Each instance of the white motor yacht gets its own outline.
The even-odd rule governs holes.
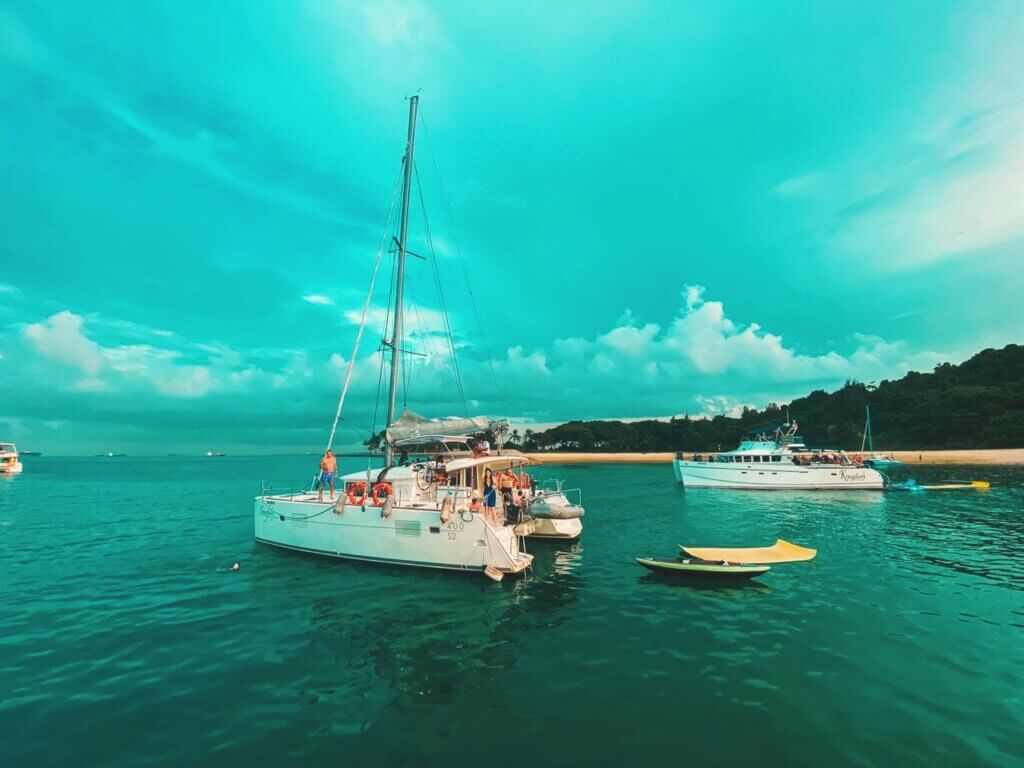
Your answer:
[[[879,472],[865,465],[858,455],[852,457],[842,451],[834,449],[811,449],[805,446],[803,438],[795,433],[798,426],[794,423],[760,428],[744,436],[737,450],[715,454],[694,454],[688,459],[681,453],[677,454],[673,462],[676,479],[687,488],[722,488],[756,490],[789,489],[819,490],[854,489],[883,489],[885,480]]]
[[[0,474],[6,474],[10,475],[23,472],[23,466],[19,459],[19,455],[17,447],[14,443],[0,443]]]

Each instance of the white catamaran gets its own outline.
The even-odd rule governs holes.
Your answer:
[[[717,454],[696,454],[687,459],[679,452],[673,462],[676,479],[687,488],[721,488],[759,490],[788,489],[823,490],[850,489],[883,489],[884,479],[880,473],[842,451],[831,449],[811,449],[805,446],[803,438],[795,433],[798,426],[794,423],[756,429],[744,436],[738,449]]]
[[[468,438],[491,426],[485,417],[426,419],[407,410],[394,419],[403,347],[403,289],[407,250],[410,188],[413,180],[418,97],[410,98],[408,136],[403,165],[402,203],[396,250],[393,317],[390,339],[384,344],[390,351],[390,383],[387,395],[387,426],[384,436],[384,467],[348,473],[339,480],[337,502],[321,501],[318,491],[276,494],[266,485],[255,501],[255,539],[266,544],[325,556],[441,569],[483,571],[494,579],[529,568],[534,557],[524,550],[525,537],[532,534],[571,539],[579,535],[581,510],[560,487],[550,490],[524,489],[524,501],[505,510],[501,501],[496,508],[481,507],[486,471],[521,470],[530,460],[515,451],[481,449]],[[328,446],[332,445],[348,388],[373,292],[373,279],[344,383]]]

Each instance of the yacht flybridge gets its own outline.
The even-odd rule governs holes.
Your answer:
[[[481,446],[471,435],[500,432],[507,424],[494,424],[484,417],[425,418],[406,410],[395,419],[397,395],[402,384],[407,395],[410,366],[402,366],[403,355],[416,353],[405,347],[403,302],[407,255],[425,258],[408,250],[409,198],[415,175],[414,151],[418,97],[410,97],[408,135],[402,170],[401,210],[397,236],[392,238],[394,259],[391,295],[395,298],[383,330],[380,378],[384,380],[385,354],[391,361],[387,392],[383,466],[347,473],[337,480],[335,500],[328,499],[321,475],[321,487],[298,493],[277,494],[266,483],[255,501],[255,539],[266,544],[326,556],[440,569],[482,571],[497,581],[505,574],[521,573],[531,565],[533,557],[525,551],[525,538],[532,534],[571,539],[579,535],[582,510],[561,488],[540,491],[527,486],[521,469],[531,461],[517,452]],[[331,447],[340,420],[372,299],[374,283],[389,230],[387,224],[346,374],[327,448]],[[492,478],[500,471],[512,470],[507,483],[522,482],[523,495],[505,509],[498,490],[496,506],[483,506],[487,470]],[[466,404],[442,293],[441,304],[457,386],[451,389]],[[432,252],[428,226],[425,237]],[[435,272],[439,293],[442,282]]]
[[[811,449],[806,446],[802,437],[796,434],[798,425],[794,423],[760,428],[744,436],[738,449],[717,454],[694,454],[688,459],[681,453],[677,454],[673,462],[676,479],[688,488],[723,488],[760,490],[783,489],[883,489],[885,479],[879,472],[865,465],[859,455],[851,456],[842,451],[831,449]]]

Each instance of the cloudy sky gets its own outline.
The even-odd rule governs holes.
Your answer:
[[[399,171],[409,95],[421,89],[423,115],[417,163],[469,411],[542,423],[571,419],[714,413],[862,380],[893,377],[1024,338],[1024,6],[1014,2],[809,3],[647,2],[386,2],[44,3],[13,1],[0,10],[0,436],[49,453],[316,450],[326,439]],[[409,348],[418,351],[403,399],[427,416],[458,415],[464,410],[441,329],[433,262],[411,261]],[[386,253],[341,435],[342,444],[363,440],[374,421],[381,328],[391,264]],[[418,203],[412,222],[414,249],[430,252]]]

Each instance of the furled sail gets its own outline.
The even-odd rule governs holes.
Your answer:
[[[480,432],[486,429],[490,423],[487,417],[482,416],[469,418],[453,417],[434,419],[429,419],[406,409],[394,423],[387,429],[387,437],[390,442],[429,435],[464,436]]]

